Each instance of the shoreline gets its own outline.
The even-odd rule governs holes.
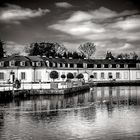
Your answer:
[[[60,88],[56,88],[42,89],[38,88],[40,89],[16,89],[5,91],[0,91],[0,97],[1,99],[5,98],[4,99],[20,97],[22,98],[32,96],[49,95],[68,95],[75,94],[82,91],[87,91],[94,87],[111,86],[140,86],[140,80],[138,81],[130,81],[132,82],[124,81],[120,81],[118,82],[114,81],[98,82],[90,82],[86,83],[83,85],[70,87]]]

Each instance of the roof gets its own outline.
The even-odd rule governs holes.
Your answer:
[[[28,56],[28,58],[30,61],[39,62],[44,60],[40,57],[42,56]]]
[[[12,56],[5,57],[1,59],[0,60],[1,61],[13,61],[11,60],[18,61],[30,61],[28,57],[24,56],[14,55],[10,55]]]
[[[34,62],[40,62],[44,63],[43,66],[47,60],[48,61],[54,63],[60,63],[69,64],[67,63],[72,64],[70,63],[75,64],[84,64],[82,63],[91,64],[129,64],[140,63],[140,60],[128,59],[73,59],[57,58],[52,58],[37,56],[25,56],[13,55],[11,56],[2,58],[1,60],[0,58],[0,61],[5,61],[5,62],[13,60],[16,61]]]
[[[117,64],[115,63],[119,64],[130,63],[135,63],[140,62],[140,60],[128,59],[110,59],[112,60],[108,59],[72,59],[58,58],[52,58],[45,57],[41,58],[45,61],[48,61],[56,63],[66,63],[81,64],[85,63],[90,64]]]

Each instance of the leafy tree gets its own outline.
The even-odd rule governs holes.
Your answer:
[[[63,73],[61,76],[62,79],[65,79],[66,77]]]
[[[132,53],[130,53],[130,56],[133,57],[131,58],[135,60],[138,59],[138,55],[134,52]]]
[[[67,57],[70,58],[68,57],[73,57],[73,56],[72,52],[68,52]]]
[[[77,79],[81,79],[84,78],[84,75],[81,73],[76,76]]]
[[[93,79],[95,77],[92,75],[90,75],[90,78]]]
[[[75,76],[71,73],[68,73],[67,75],[67,79],[73,79],[74,77]]]
[[[53,81],[59,77],[57,76],[59,76],[57,71],[51,71],[50,76],[51,79],[53,79]]]
[[[3,47],[4,43],[1,39],[0,41],[0,58],[4,57],[4,52],[5,54]]]
[[[89,59],[90,59],[94,56],[96,49],[96,45],[95,47],[94,43],[90,42],[86,42],[86,43],[80,45],[78,49],[79,49],[79,51]]]
[[[111,52],[107,52],[105,59],[114,59],[114,57]]]
[[[118,54],[116,58],[119,59],[130,59],[130,54],[126,53],[120,53],[122,54]]]
[[[27,49],[26,47],[26,52],[30,55],[37,56],[35,55],[39,55],[41,56],[46,55],[47,57],[51,56],[53,57],[63,55],[66,50],[67,52],[67,50],[64,46],[57,43],[51,42],[39,42],[41,43],[35,42],[37,43],[32,43]]]

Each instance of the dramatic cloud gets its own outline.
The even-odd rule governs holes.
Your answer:
[[[68,8],[72,7],[72,5],[66,2],[59,2],[55,3],[56,6],[62,8]]]
[[[77,38],[89,41],[95,42],[98,51],[102,50],[104,47],[104,51],[109,50],[115,51],[115,53],[121,51],[128,51],[126,50],[132,51],[135,46],[135,45],[130,42],[134,41],[138,41],[140,36],[140,16],[137,11],[134,10],[130,11],[127,10],[119,13],[103,7],[100,8],[93,11],[86,12],[82,11],[77,11],[71,15],[68,19],[58,21],[58,23],[49,26],[48,28],[60,31],[69,35],[74,36]]]
[[[4,47],[5,52],[6,50],[6,55],[9,55],[17,53],[22,55],[26,55],[25,50],[26,45],[17,43],[12,41],[7,41],[5,46]]]
[[[44,15],[48,12],[50,11],[47,9],[43,9],[39,8],[38,10],[34,10],[27,8],[23,8],[17,5],[15,5],[7,4],[7,7],[4,7],[0,9],[0,21],[7,23],[16,23],[18,24],[20,20],[24,20],[37,17]]]

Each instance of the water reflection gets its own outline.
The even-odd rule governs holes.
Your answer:
[[[22,100],[16,99],[9,103],[0,103],[0,140],[19,139],[23,139],[27,140],[32,139],[48,140],[59,139],[63,140],[70,139],[93,139],[114,139],[112,138],[121,139],[140,139],[140,107],[139,109],[140,101],[140,87],[131,87],[96,87],[92,90],[88,92],[66,96],[63,95],[59,96],[47,96],[33,97],[26,99]]]

